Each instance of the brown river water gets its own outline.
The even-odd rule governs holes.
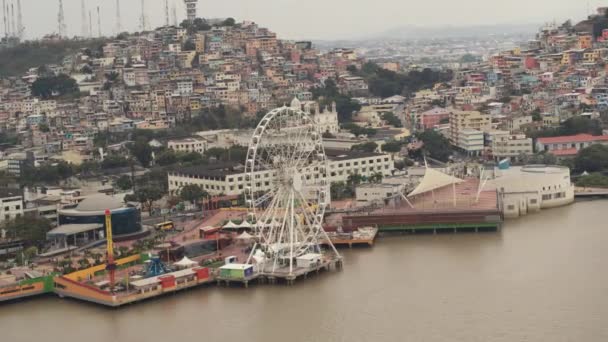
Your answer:
[[[397,236],[380,238],[375,247],[344,250],[345,263],[343,271],[327,272],[297,283],[291,287],[280,285],[255,285],[248,288],[199,288],[114,310],[51,296],[0,306],[0,342],[45,341],[122,342],[177,341],[375,341],[608,341],[608,201],[581,202],[568,207],[545,211],[506,223],[501,232],[480,234]]]

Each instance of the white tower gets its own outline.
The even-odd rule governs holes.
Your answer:
[[[87,26],[87,24],[86,9],[84,0],[81,0],[81,33],[82,37],[88,37]]]
[[[120,4],[120,0],[116,0],[116,34],[120,34],[122,30],[121,21]]]
[[[197,4],[198,0],[184,0],[186,7],[187,19],[189,22],[193,22],[195,18],[196,20],[197,14]]]
[[[58,35],[61,37],[65,36],[66,32],[65,16],[64,14],[63,1],[59,0],[59,4],[58,21]]]

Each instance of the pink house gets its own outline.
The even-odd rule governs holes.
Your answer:
[[[440,124],[442,120],[446,120],[449,119],[450,113],[448,110],[440,107],[436,107],[420,114],[420,122],[421,126],[425,129],[431,129]]]

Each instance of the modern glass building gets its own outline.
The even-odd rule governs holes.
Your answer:
[[[105,231],[105,210],[110,209],[112,216],[112,232],[115,237],[137,233],[142,230],[140,211],[137,208],[126,206],[120,198],[104,195],[97,195],[88,198],[79,203],[75,208],[58,210],[58,225],[87,224],[97,224],[102,225]]]

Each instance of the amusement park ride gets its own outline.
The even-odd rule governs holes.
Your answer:
[[[340,260],[341,257],[322,227],[325,210],[330,201],[328,176],[329,172],[321,135],[315,122],[308,114],[297,108],[283,107],[271,111],[263,117],[253,134],[250,143],[245,164],[245,177],[246,181],[245,196],[249,211],[248,220],[252,222],[257,240],[246,263],[250,263],[255,259],[258,263],[258,272],[272,274],[283,272],[292,275],[297,266],[296,259],[314,256],[328,260]],[[272,180],[268,185],[262,183],[267,179],[261,179],[261,171],[274,170]],[[322,253],[321,241],[328,243],[330,247],[328,253]]]
[[[109,273],[110,289],[113,292],[115,288],[115,272],[117,267],[114,260],[113,239],[112,232],[111,211],[107,209],[105,212],[106,232],[106,239],[107,243],[106,244],[107,248],[106,269]]]

